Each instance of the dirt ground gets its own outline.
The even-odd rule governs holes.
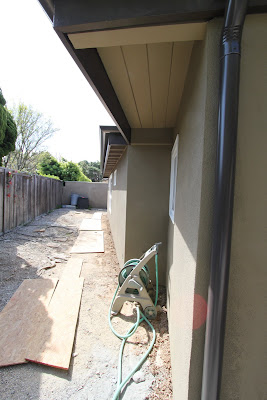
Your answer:
[[[79,317],[70,368],[66,371],[32,363],[0,368],[0,398],[4,400],[69,400],[111,400],[116,388],[118,360],[120,341],[110,330],[107,316],[110,303],[117,284],[119,267],[105,211],[102,217],[102,229],[104,230],[105,252],[85,255],[71,255],[83,259],[83,266],[81,276],[85,278]],[[24,279],[35,278],[59,278],[70,256],[70,250],[78,234],[78,228],[82,220],[92,216],[93,210],[77,210],[59,209],[40,217],[27,225],[16,229],[0,237],[0,311],[4,307]],[[165,289],[161,286],[159,294],[158,318],[153,322],[157,335],[156,343],[148,359],[141,369],[144,381],[136,383],[131,379],[119,399],[130,400],[172,399],[170,356]],[[146,324],[142,324],[126,346],[123,361],[123,377],[127,374],[135,365],[147,348],[151,335]],[[135,306],[131,303],[127,303],[122,310],[123,315],[114,318],[114,327],[123,334],[135,319]]]

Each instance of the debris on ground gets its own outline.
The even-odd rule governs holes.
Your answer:
[[[69,371],[56,370],[46,366],[29,363],[0,369],[0,398],[11,400],[110,400],[116,389],[117,369],[120,341],[113,335],[108,326],[107,317],[109,306],[117,284],[119,267],[106,215],[102,215],[102,227],[104,231],[105,253],[82,255],[83,263],[81,275],[85,279],[79,318]],[[59,209],[38,218],[24,227],[19,227],[0,237],[0,283],[1,287],[0,310],[4,307],[20,285],[24,279],[42,279],[51,278],[60,279],[69,259],[70,251],[78,235],[79,226],[84,218],[90,218],[94,212],[86,210]],[[132,379],[121,396],[121,400],[172,399],[169,343],[165,288],[159,287],[159,306],[157,319],[153,322],[157,335],[156,343],[148,359],[140,371],[144,374],[145,380],[137,384]],[[141,326],[135,334],[135,342],[126,347],[123,363],[123,374],[127,374],[146,349],[147,342],[151,336],[147,327]],[[127,322],[118,318],[117,326],[123,333],[128,323],[135,320],[136,314],[132,311]],[[38,268],[57,264],[51,268],[42,268],[40,278]],[[38,229],[46,229],[42,232],[33,232]],[[66,230],[62,226],[72,228]]]

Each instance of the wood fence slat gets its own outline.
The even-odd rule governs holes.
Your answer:
[[[4,232],[7,232],[10,228],[10,204],[7,189],[7,175],[8,171],[6,170],[5,171],[4,191]]]
[[[26,174],[13,172],[6,168],[0,168],[0,234],[9,231],[15,227],[29,222],[38,216],[54,209],[62,204],[62,196],[63,182],[48,178],[36,175],[32,176]]]
[[[0,168],[0,233],[3,233],[4,228],[3,224],[4,226],[3,216],[4,218],[4,209],[3,211],[4,205],[4,168]]]

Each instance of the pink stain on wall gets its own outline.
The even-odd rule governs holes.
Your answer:
[[[207,311],[207,303],[205,299],[200,295],[199,294],[195,294],[194,297],[194,304],[193,323],[193,330],[200,328],[205,322],[206,321]]]

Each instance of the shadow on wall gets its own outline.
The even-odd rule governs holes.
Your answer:
[[[96,208],[107,209],[107,196],[108,184],[105,182],[86,182],[66,181],[63,189],[63,193],[62,204],[65,205],[72,204],[70,199],[72,193],[76,193],[82,197],[85,197],[89,199],[89,208]]]

